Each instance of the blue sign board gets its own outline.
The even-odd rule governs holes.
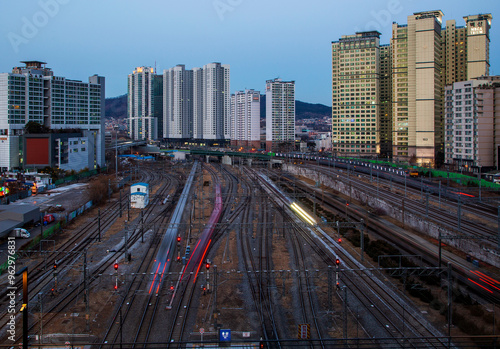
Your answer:
[[[231,330],[229,329],[220,329],[219,332],[219,341],[223,342],[227,342],[231,341]]]

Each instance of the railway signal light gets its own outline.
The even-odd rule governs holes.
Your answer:
[[[118,287],[115,283],[114,288],[115,291],[116,289],[117,291]]]
[[[53,265],[53,269],[56,270],[57,268],[57,261],[55,261]]]
[[[170,287],[170,290],[174,291],[172,290],[174,290],[174,286],[172,284]]]
[[[340,264],[340,259],[337,258],[336,261],[336,265],[339,266]]]
[[[179,236],[177,236],[177,242],[180,243],[181,241],[181,237]]]
[[[210,267],[210,263],[207,262],[206,264],[206,268],[208,271]]]
[[[118,264],[116,261],[114,264],[114,268],[117,272],[118,268]]]

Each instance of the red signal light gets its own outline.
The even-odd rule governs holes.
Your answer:
[[[337,258],[336,261],[336,265],[339,265],[340,263],[340,259]]]
[[[117,288],[117,285],[114,285],[114,290],[117,290],[118,286]]]
[[[57,268],[57,262],[54,262],[53,267],[54,270],[58,269]]]
[[[115,263],[114,265],[114,269],[117,270],[118,268],[118,263]]]
[[[210,268],[210,264],[208,263],[206,263],[206,269],[208,270]]]
[[[342,241],[342,239],[340,238],[338,238],[338,243],[341,243]]]
[[[174,290],[174,286],[172,284],[170,287],[170,290]]]
[[[181,242],[181,237],[179,236],[177,236],[177,242]]]

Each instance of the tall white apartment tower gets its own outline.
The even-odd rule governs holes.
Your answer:
[[[46,68],[46,63],[38,61],[24,61],[25,67],[14,67],[11,73],[0,73],[0,154],[0,169],[5,170],[23,166],[26,162],[26,155],[22,152],[27,149],[22,143],[25,125],[30,122],[35,122],[50,129],[80,129],[92,142],[92,149],[85,147],[89,158],[87,164],[89,169],[105,165],[104,154],[104,127],[103,123],[105,94],[104,90],[105,78],[97,75],[91,76],[88,83],[55,76],[50,68]],[[47,157],[47,164],[55,158],[54,153]],[[47,148],[43,151],[53,151],[50,144],[46,142]]]
[[[205,65],[202,69],[196,68],[193,69],[193,138],[197,139],[212,140],[219,140],[230,139],[231,130],[230,107],[230,69],[229,65],[218,63],[212,63]]]
[[[252,90],[238,91],[231,96],[231,115],[232,123],[231,144],[238,147],[251,148],[260,148],[260,92]]]
[[[163,133],[166,138],[177,139],[187,139],[192,138],[193,134],[193,70],[186,70],[184,65],[178,65],[163,72]]]
[[[162,105],[157,97],[162,95],[163,84],[160,82],[164,77],[156,75],[153,68],[149,67],[137,67],[132,74],[128,74],[128,109],[129,135],[132,140],[154,140],[163,135],[158,132],[159,124],[159,116],[164,117],[161,113]]]
[[[295,81],[286,81],[276,78],[275,80],[266,80],[266,150],[271,151],[293,151],[295,143]]]

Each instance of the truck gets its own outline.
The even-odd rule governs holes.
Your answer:
[[[17,238],[29,238],[30,236],[30,234],[26,229],[22,228],[15,228],[12,230],[12,234]]]

